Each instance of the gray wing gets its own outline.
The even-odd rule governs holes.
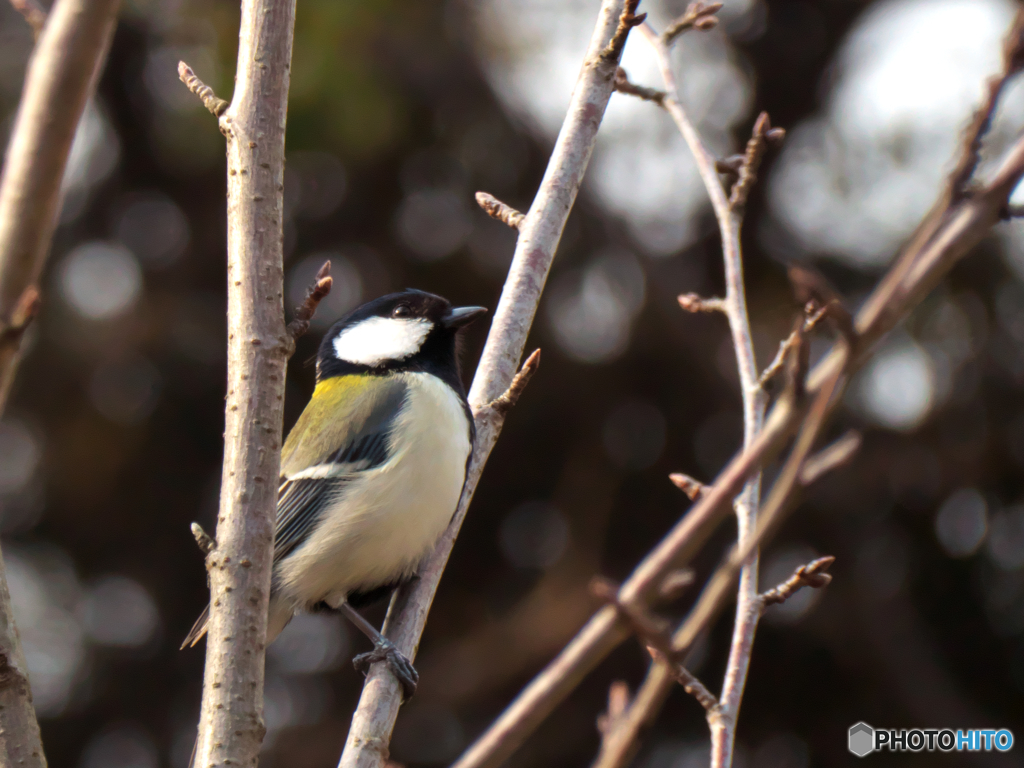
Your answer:
[[[330,452],[315,464],[298,470],[294,461],[282,462],[291,472],[283,478],[280,487],[275,539],[274,562],[280,561],[302,544],[316,527],[321,515],[344,490],[345,486],[359,477],[361,473],[383,464],[390,458],[390,434],[405,399],[407,387],[400,378],[375,378],[372,386],[340,387],[345,403],[309,405],[295,428],[307,426],[300,423],[306,417],[316,419],[323,413],[342,414],[341,423],[317,425],[318,430],[332,438]]]

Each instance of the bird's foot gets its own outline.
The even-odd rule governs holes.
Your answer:
[[[392,642],[381,636],[376,643],[373,651],[357,655],[353,659],[353,666],[358,670],[366,674],[371,664],[381,661],[386,661],[391,670],[403,688],[404,699],[408,700],[412,697],[416,690],[419,678],[418,673],[406,656],[402,654]]]

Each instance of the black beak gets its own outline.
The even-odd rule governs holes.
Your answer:
[[[483,314],[487,312],[487,308],[475,306],[462,307],[452,308],[442,320],[443,325],[449,329],[459,329],[468,325]]]

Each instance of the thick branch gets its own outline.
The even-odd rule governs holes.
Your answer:
[[[603,0],[594,34],[564,122],[538,192],[524,220],[520,223],[516,250],[469,395],[476,422],[476,440],[463,494],[452,522],[435,549],[420,568],[419,579],[397,592],[385,621],[384,633],[410,660],[414,657],[433,597],[484,466],[505,419],[498,410],[486,407],[510,388],[555,252],[593,151],[597,132],[612,92],[619,57],[607,55],[622,22],[628,27],[634,12],[624,0]],[[388,744],[401,700],[400,686],[384,665],[376,664],[370,670],[340,763],[340,768],[380,767],[385,759],[380,749]]]
[[[38,310],[40,297],[37,285],[47,257],[60,205],[61,184],[74,135],[87,101],[94,92],[116,22],[119,0],[57,0],[33,51],[0,178],[0,413],[6,404],[17,369],[24,332]],[[25,662],[12,613],[3,565],[0,557],[0,679],[10,683],[0,686],[0,765],[46,766],[30,691]],[[32,24],[34,2],[16,3],[14,7],[31,11],[26,16]]]
[[[928,238],[916,238],[868,299],[855,320],[856,336],[852,351],[844,340],[809,373],[807,395],[815,397],[826,385],[831,389],[837,372],[854,370],[867,359],[874,343],[889,330],[1001,219],[1010,193],[1024,175],[1024,138],[1013,146],[992,179],[969,197],[940,210],[940,219]],[[652,600],[658,586],[670,570],[686,566],[730,509],[731,501],[748,476],[775,454],[807,414],[808,399],[782,398],[774,407],[754,445],[733,458],[710,489],[637,568],[622,588],[621,598]],[[457,768],[496,766],[503,762],[601,660],[629,635],[613,608],[602,608],[552,662],[528,686],[456,764]],[[647,696],[655,699],[662,689],[660,680],[655,680],[637,692],[636,702]],[[662,678],[672,681],[666,672]]]
[[[235,88],[231,106],[220,116],[220,127],[227,140],[228,194],[228,387],[226,402],[225,445],[216,546],[207,559],[212,594],[202,704],[195,765],[255,765],[265,731],[262,721],[265,645],[275,520],[277,504],[285,370],[292,339],[285,327],[283,301],[283,227],[284,135],[296,0],[243,0]]]

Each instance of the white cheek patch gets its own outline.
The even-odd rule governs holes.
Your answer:
[[[374,367],[389,360],[402,360],[416,354],[432,328],[433,323],[425,319],[371,317],[343,331],[333,342],[337,358],[347,362]]]

